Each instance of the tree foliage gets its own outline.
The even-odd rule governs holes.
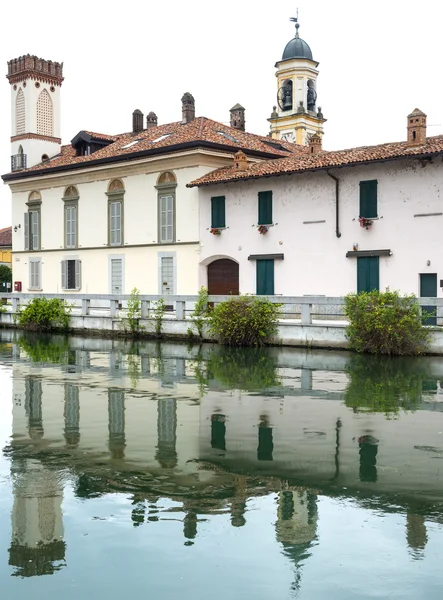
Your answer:
[[[8,283],[12,283],[12,270],[6,265],[0,265],[0,291],[1,291],[7,287],[2,284]]]
[[[346,300],[345,313],[349,321],[346,333],[350,348],[360,353],[365,352],[374,354],[393,355],[420,355],[427,351],[430,335],[430,331],[422,326],[422,318],[421,309],[414,295],[406,295],[402,296],[397,292],[388,289],[384,292],[374,291],[347,295]]]
[[[278,319],[280,312],[281,304],[273,303],[268,300],[249,296],[237,296],[217,305],[209,314],[209,323],[210,331],[216,336],[220,343],[231,346],[243,346],[260,347],[270,342],[273,336],[277,335]]]

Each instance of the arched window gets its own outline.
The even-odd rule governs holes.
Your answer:
[[[176,178],[173,172],[168,171],[162,173],[158,178],[156,187],[158,191],[158,241],[161,243],[170,243],[174,242],[176,238],[175,223],[175,214],[176,192],[177,183]]]
[[[44,89],[40,94],[38,98],[37,105],[37,134],[49,136],[53,136],[53,104],[50,96],[48,92]]]
[[[40,192],[36,191],[31,191],[28,196],[28,201],[27,203],[28,209],[24,216],[24,250],[39,250],[41,245],[41,230],[40,217],[42,200]]]
[[[24,94],[22,88],[20,88],[17,95],[16,100],[16,135],[20,135],[25,133],[25,129],[26,125],[25,120],[25,99]]]
[[[123,226],[123,200],[125,191],[123,182],[119,179],[114,179],[109,183],[107,192],[108,200],[108,244],[111,246],[123,246],[123,235],[124,231]]]

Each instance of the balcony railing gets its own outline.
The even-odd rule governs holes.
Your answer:
[[[14,155],[11,156],[11,171],[18,171],[26,168],[27,166],[27,155],[22,153]]]

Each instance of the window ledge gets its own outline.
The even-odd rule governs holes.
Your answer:
[[[278,223],[256,223],[258,224],[254,224],[253,227],[258,227],[263,226],[268,227],[272,227],[276,225],[278,225]]]
[[[206,231],[210,231],[211,229],[224,230],[229,228],[229,226],[222,227],[218,226],[212,226],[206,229],[208,230]]]
[[[359,216],[358,219],[365,219],[373,221],[378,220],[381,218],[377,216],[378,217],[373,217]]]
[[[26,289],[30,292],[41,292],[44,290],[41,288],[28,288]]]

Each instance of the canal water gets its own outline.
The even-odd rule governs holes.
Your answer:
[[[342,353],[273,348],[257,351],[164,343],[33,336],[0,331],[0,565],[1,597],[10,600],[59,598],[64,600],[115,599],[130,596],[167,600],[247,600],[441,599],[443,595],[443,365],[441,358],[381,359]]]

